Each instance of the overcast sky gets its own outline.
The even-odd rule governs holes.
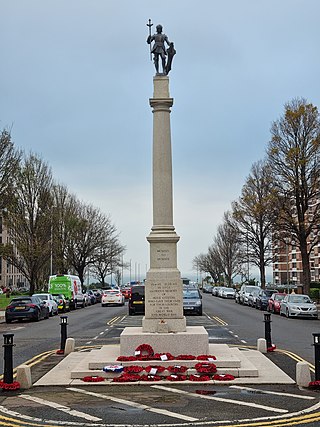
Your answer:
[[[194,256],[207,251],[224,213],[237,198],[253,163],[263,158],[270,135],[270,124],[282,114],[284,103],[296,97],[304,97],[315,105],[320,106],[320,49],[320,0],[210,0],[161,2],[122,0],[0,0],[1,23],[0,28],[0,128],[11,127],[13,140],[18,147],[40,154],[52,168],[55,179],[64,184],[82,200],[91,203],[110,215],[121,235],[121,241],[127,248],[125,260],[131,260],[132,274],[139,269],[142,279],[149,264],[149,248],[146,238],[152,225],[151,163],[152,159],[152,115],[148,100],[152,96],[154,68],[146,42],[149,17],[156,24],[161,23],[177,51],[170,76],[170,93],[174,100],[171,116],[174,195],[174,224],[181,239],[178,245],[178,267],[184,277],[196,276],[191,266]]]

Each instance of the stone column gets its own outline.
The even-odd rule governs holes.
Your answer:
[[[145,316],[142,322],[143,332],[186,332],[186,321],[183,315],[183,308],[182,293],[183,285],[177,265],[177,251],[176,247],[179,237],[176,233],[173,224],[172,168],[170,117],[170,108],[173,104],[173,100],[169,94],[169,76],[158,75],[154,76],[154,91],[153,96],[150,100],[150,104],[153,110],[153,226],[147,239],[150,244],[150,268],[147,273],[146,284]]]

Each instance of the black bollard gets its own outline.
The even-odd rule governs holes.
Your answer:
[[[313,337],[315,354],[315,380],[318,381],[320,380],[320,333],[312,333]]]
[[[4,351],[4,373],[3,380],[5,384],[12,384],[13,382],[13,345],[14,347],[13,340],[14,334],[8,333],[4,334],[3,333],[4,341],[4,345],[3,343]]]
[[[60,322],[61,328],[61,338],[60,351],[64,351],[65,350],[65,346],[67,337],[67,327],[68,323],[67,322],[68,316],[60,316],[61,324]]]
[[[267,313],[268,314],[264,314],[265,332],[265,337],[267,349],[272,347],[271,330],[271,314]]]

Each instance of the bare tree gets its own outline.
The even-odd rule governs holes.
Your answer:
[[[19,161],[21,157],[21,153],[16,150],[12,142],[10,133],[6,130],[2,130],[0,134],[0,209],[6,208],[9,201],[8,199],[12,193],[12,187],[13,181],[18,169],[19,165]]]
[[[271,264],[272,260],[271,239],[272,241],[272,231],[275,219],[275,201],[274,182],[272,176],[270,165],[263,161],[259,161],[252,166],[251,172],[242,189],[242,193],[239,199],[232,204],[232,213],[238,227],[243,244],[247,247],[246,255],[248,259],[247,261],[259,267],[261,287],[265,289],[266,279],[265,270],[267,266]]]
[[[213,249],[220,261],[224,276],[228,286],[232,286],[233,278],[240,273],[243,259],[243,252],[238,229],[234,222],[230,213],[226,212],[224,215],[224,220],[222,224],[218,226],[217,234],[214,238]]]
[[[299,246],[302,260],[304,293],[309,293],[311,279],[309,259],[311,250],[319,242],[318,229],[320,221],[320,125],[318,109],[304,99],[295,99],[285,105],[285,112],[279,119],[273,123],[271,130],[271,140],[268,147],[268,160],[274,174],[278,196],[278,216],[277,225],[279,232],[291,237]]]
[[[12,264],[26,277],[30,284],[30,293],[32,293],[41,285],[40,280],[43,275],[43,270],[47,265],[50,255],[50,217],[52,205],[52,176],[51,171],[47,164],[35,154],[30,154],[24,158],[19,168],[16,173],[14,183],[14,198],[8,203],[5,218],[5,222],[7,226],[12,243],[2,245],[2,256]]]
[[[94,266],[98,264],[103,253],[107,252],[110,244],[110,236],[114,236],[116,229],[109,217],[102,213],[98,208],[78,202],[74,214],[68,217],[68,226],[70,230],[70,234],[68,240],[66,250],[68,262],[77,273],[83,285],[85,269],[89,266]]]
[[[105,285],[105,278],[113,272],[116,276],[117,281],[117,271],[119,271],[119,267],[126,267],[122,263],[122,256],[125,250],[125,248],[120,242],[115,228],[111,228],[108,231],[108,236],[106,236],[106,241],[103,247],[100,248],[97,258],[95,262],[92,267],[92,272],[94,276],[98,279],[102,287],[106,286]]]
[[[193,259],[193,268],[197,268],[201,271],[209,273],[211,277],[215,284],[219,282],[223,273],[223,269],[220,258],[219,254],[214,245],[208,247],[208,252],[205,254],[201,254],[197,256]]]

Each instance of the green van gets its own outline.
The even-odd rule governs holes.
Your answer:
[[[85,307],[85,299],[83,294],[80,280],[78,276],[68,275],[54,275],[49,277],[48,291],[53,295],[57,295],[62,294],[67,298],[69,302],[70,308],[75,309],[78,307]]]

